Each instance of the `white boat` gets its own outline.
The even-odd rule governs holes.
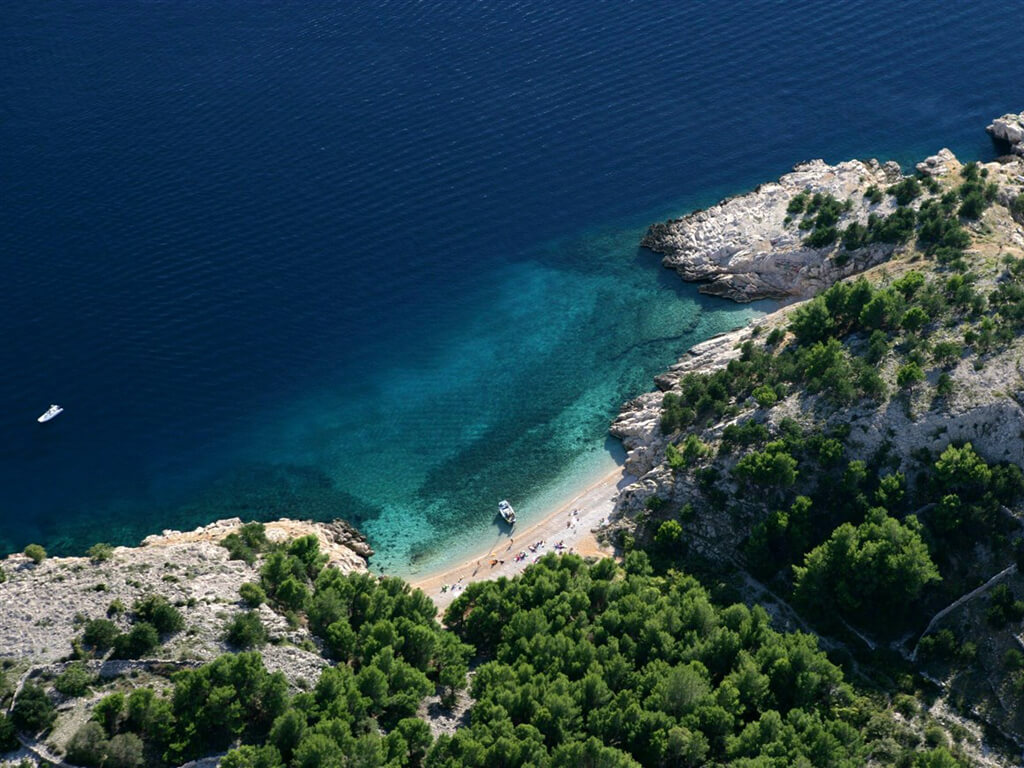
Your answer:
[[[501,500],[498,505],[498,509],[499,513],[506,523],[507,523],[511,526],[515,524],[516,520],[516,514],[510,503],[506,500]]]
[[[40,424],[51,420],[63,412],[64,409],[59,405],[55,404],[52,404],[43,414],[39,416],[37,420]]]

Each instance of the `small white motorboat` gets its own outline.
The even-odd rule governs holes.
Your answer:
[[[506,500],[501,500],[498,505],[498,511],[503,520],[511,526],[515,524],[516,520],[516,514],[510,503]]]
[[[37,421],[40,423],[48,422],[63,412],[64,409],[59,405],[55,404],[51,404],[49,408],[44,413],[38,417]]]

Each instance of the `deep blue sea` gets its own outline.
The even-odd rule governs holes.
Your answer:
[[[580,0],[311,1],[203,0],[7,0],[0,11],[0,238],[4,288],[0,314],[0,553],[38,540],[54,552],[73,552],[99,540],[125,544],[167,527],[191,527],[221,517],[346,517],[365,530],[379,551],[377,566],[409,573],[436,563],[456,547],[495,535],[494,504],[507,496],[529,520],[549,499],[615,461],[606,426],[622,401],[650,388],[652,376],[694,343],[767,310],[701,297],[637,246],[645,226],[775,178],[800,160],[875,156],[910,163],[947,145],[966,159],[994,156],[983,127],[996,115],[1024,109],[1020,22],[1002,2],[644,2]],[[42,426],[35,419],[53,401],[67,410]]]

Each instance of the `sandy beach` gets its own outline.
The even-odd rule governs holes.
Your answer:
[[[547,553],[575,553],[584,556],[609,556],[612,549],[599,546],[592,530],[610,516],[619,490],[635,480],[632,476],[626,475],[622,467],[618,467],[570,499],[559,503],[539,521],[528,526],[517,525],[509,534],[503,535],[487,549],[483,549],[458,565],[410,580],[412,585],[425,591],[434,601],[442,613],[470,582],[515,576]]]

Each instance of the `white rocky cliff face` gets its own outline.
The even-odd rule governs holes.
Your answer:
[[[744,302],[765,298],[810,297],[842,278],[855,274],[888,258],[894,246],[877,243],[839,256],[842,248],[838,243],[824,248],[812,248],[803,243],[808,233],[799,229],[795,216],[787,223],[787,205],[801,192],[829,194],[842,201],[850,200],[852,207],[838,223],[841,228],[855,221],[865,224],[871,212],[883,217],[896,208],[891,196],[873,204],[863,194],[873,185],[883,189],[903,178],[898,164],[853,160],[831,166],[819,159],[800,164],[777,181],[760,186],[750,193],[725,200],[714,207],[650,227],[641,244],[663,255],[663,265],[676,270],[687,281],[703,282],[700,291]]]
[[[1009,145],[1011,153],[1024,156],[1024,112],[1017,114],[1009,113],[995,120],[986,129],[992,137]]]

